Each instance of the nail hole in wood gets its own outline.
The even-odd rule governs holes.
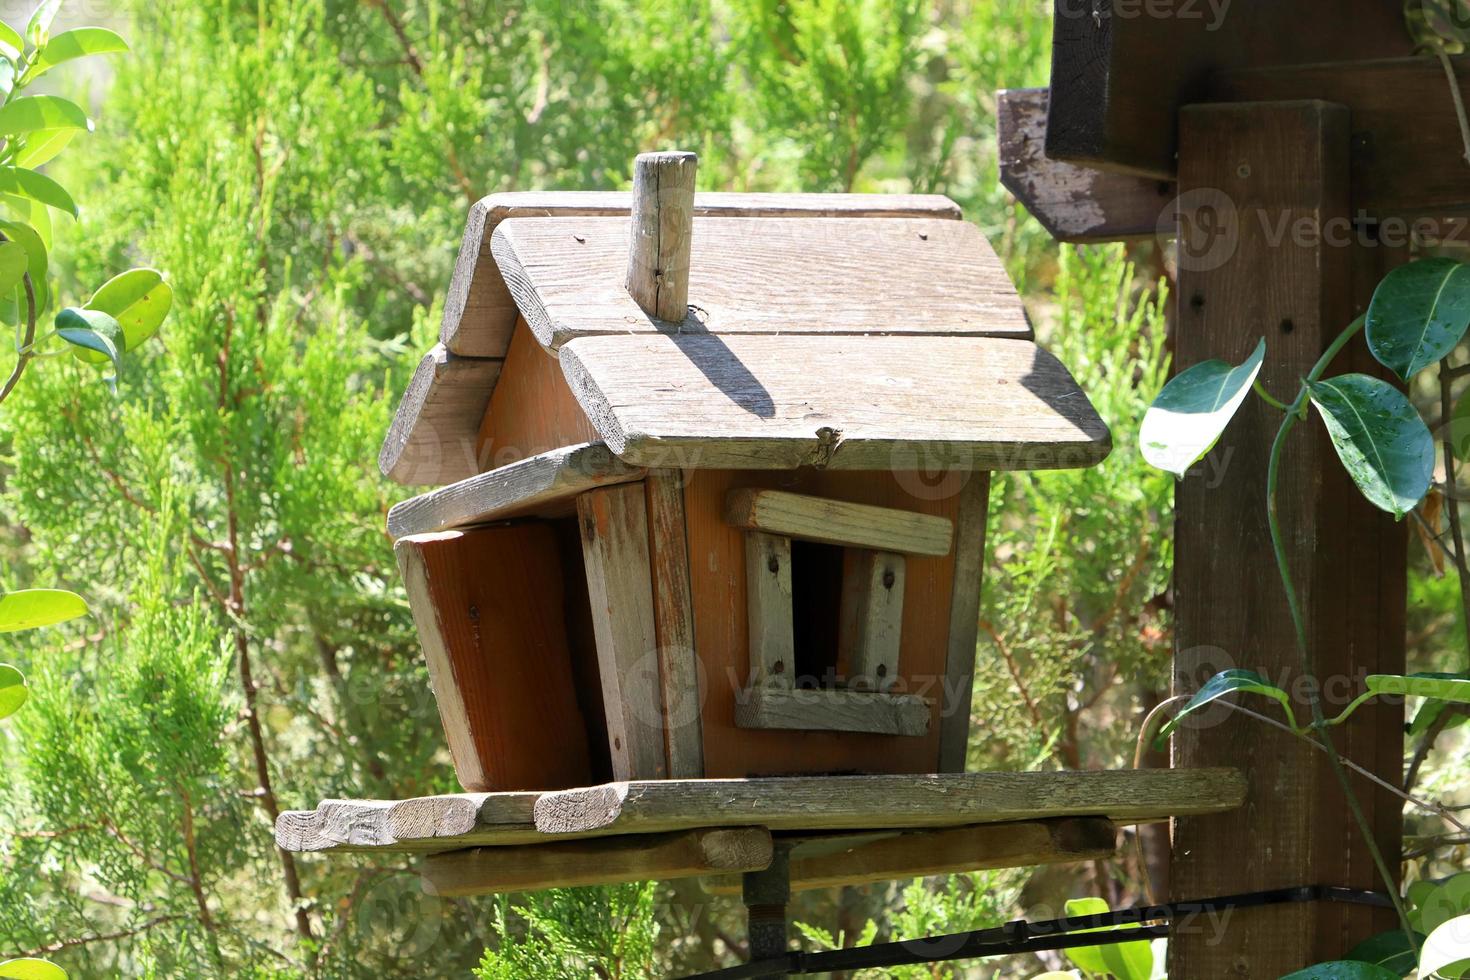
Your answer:
[[[1280,329],[1283,334],[1290,334],[1294,329],[1294,324],[1291,318],[1284,318],[1280,324]]]

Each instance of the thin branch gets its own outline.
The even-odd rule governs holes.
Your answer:
[[[1024,682],[1017,664],[1005,642],[991,624],[987,621],[982,621],[980,625],[991,637],[1002,656],[1034,723],[1039,727],[1045,728],[1045,724],[1039,708]]]
[[[14,954],[16,958],[39,957],[90,944],[120,940],[137,936],[161,925],[184,918],[175,913],[157,917],[132,928],[109,933],[69,938],[31,949],[18,952]]]
[[[28,271],[22,276],[22,281],[27,303],[26,325],[17,361],[10,376],[0,390],[0,403],[7,399],[18,383],[29,362],[35,355],[33,348],[36,329],[36,320],[38,313],[34,285],[30,275]],[[10,240],[0,233],[0,242]]]
[[[1464,627],[1470,637],[1470,567],[1468,569],[1458,497],[1445,497],[1445,503],[1453,539],[1453,550],[1451,556],[1457,570]],[[1453,485],[1458,477],[1452,434],[1453,426],[1444,426],[1442,444],[1446,483]],[[1452,417],[1453,406],[1450,380],[1447,376],[1450,366],[1447,358],[1440,361],[1440,393],[1442,414],[1447,419]],[[1457,102],[1458,110],[1464,126],[1464,107]]]
[[[1464,151],[1463,159],[1470,164],[1470,118],[1467,118],[1467,113],[1453,65],[1442,45],[1437,46],[1436,53],[1448,80],[1452,100],[1462,139]]]

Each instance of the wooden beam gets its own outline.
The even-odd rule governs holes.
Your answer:
[[[1184,814],[1219,813],[1236,809],[1244,798],[1244,780],[1236,769],[1198,769],[892,775],[617,782],[595,787],[542,794],[535,807],[537,829],[550,834],[585,832],[650,833],[700,826],[762,825],[776,831],[925,828],[1077,816],[1103,816],[1119,823],[1138,823]]]
[[[393,538],[478,525],[518,517],[565,517],[575,512],[575,496],[597,487],[638,481],[644,477],[644,469],[623,464],[601,443],[588,443],[541,454],[478,475],[392,506],[386,523]]]
[[[1049,93],[1047,89],[1001,90],[997,95],[998,158],[1001,182],[1056,241],[1079,243],[1150,239],[1159,235],[1162,222],[1167,234],[1172,234],[1172,213],[1165,212],[1175,194],[1173,181],[1114,173],[1055,160],[1045,154]]]
[[[1470,175],[1449,82],[1439,59],[1426,57],[1360,62],[1347,62],[1219,73],[1210,79],[1210,101],[1248,102],[1317,99],[1344,105],[1351,111],[1351,208],[1345,218],[1354,218],[1359,209],[1381,222],[1395,217],[1406,221],[1470,207]],[[1470,101],[1470,56],[1452,59],[1462,98]],[[1426,223],[1424,236],[1444,240],[1446,232]],[[1460,243],[1470,243],[1462,214],[1457,236]],[[1406,239],[1408,228],[1398,233]]]
[[[562,217],[583,216],[628,217],[632,195],[628,192],[506,192],[485,197],[471,207],[453,275],[445,300],[440,342],[453,352],[462,356],[504,358],[518,311],[490,250],[491,236],[501,221],[516,217]],[[752,194],[719,192],[695,194],[696,216],[745,217],[812,216],[821,217],[919,217],[959,220],[960,207],[942,195],[830,194]]]
[[[578,498],[578,513],[614,776],[618,778],[659,778],[668,774],[664,743],[660,669],[652,591],[647,510],[643,486],[628,485],[592,490]]]
[[[452,898],[520,891],[592,886],[652,880],[671,880],[715,874],[762,870],[770,865],[773,851],[771,834],[762,827],[693,830],[661,835],[635,836],[527,846],[487,848],[430,855],[419,866],[426,894]]]
[[[1333,59],[1346,61],[1411,55],[1413,47],[1403,21],[1402,4],[1373,0],[1161,0],[1056,0],[1053,34],[1052,91],[1047,132],[1047,154],[1055,160],[1155,178],[1167,178],[1175,174],[1179,108],[1204,96],[1207,76],[1219,70],[1300,64]],[[1452,131],[1453,115],[1441,120]]]
[[[325,800],[313,811],[284,811],[277,820],[275,834],[278,847],[291,852],[377,851],[423,853],[495,843],[521,843],[545,838],[534,829],[534,805],[538,793],[470,793],[395,801]]]
[[[954,540],[955,563],[952,587],[946,660],[940,716],[940,742],[938,772],[961,773],[965,771],[970,730],[974,671],[979,624],[979,614],[985,555],[985,542],[991,474],[982,471],[969,474],[958,491],[961,497]]]
[[[746,602],[747,634],[749,639],[750,665],[749,687],[753,689],[771,686],[788,688],[794,684],[796,676],[791,540],[786,536],[757,532],[745,534]]]
[[[754,685],[736,698],[735,723],[739,728],[794,731],[850,732],[897,736],[922,737],[928,733],[933,712],[932,702],[920,696],[837,689],[786,688]]]
[[[910,511],[766,489],[743,488],[731,491],[726,497],[724,517],[727,523],[739,528],[846,547],[883,550],[897,553],[940,557],[950,554],[953,524],[946,518]]]
[[[1265,388],[1284,398],[1368,300],[1374,279],[1354,274],[1361,253],[1390,253],[1305,235],[1275,235],[1280,227],[1322,228],[1349,216],[1350,112],[1343,106],[1298,102],[1188,107],[1181,116],[1181,199],[1235,202],[1225,225],[1214,214],[1217,250],[1187,234],[1181,241],[1175,364],[1179,370],[1210,358],[1243,361],[1265,332],[1269,351],[1260,379]],[[1204,466],[1176,486],[1175,587],[1175,692],[1189,693],[1222,668],[1249,668],[1298,694],[1304,685],[1283,587],[1277,575],[1264,509],[1267,462],[1281,415],[1253,398],[1241,410]],[[1175,899],[1322,882],[1358,888],[1381,888],[1325,758],[1299,741],[1244,716],[1224,711],[1181,729],[1172,742],[1175,766],[1242,765],[1248,777],[1248,810],[1269,820],[1200,815],[1176,821],[1170,880]],[[1345,475],[1321,426],[1301,426],[1287,447],[1278,502],[1287,553],[1304,604],[1315,671],[1332,699],[1353,692],[1362,673],[1399,673],[1404,667],[1405,528],[1366,503]],[[1392,925],[1392,917],[1359,908],[1311,904],[1236,912],[1222,936],[1185,931],[1170,941],[1171,977],[1282,976],[1314,962],[1337,959],[1357,940]],[[1392,783],[1401,779],[1402,709],[1381,705],[1332,733],[1339,747]],[[1401,801],[1361,780],[1353,786],[1377,825],[1390,866],[1397,867]],[[1360,339],[1329,374],[1371,364]],[[1183,228],[1203,228],[1197,215],[1185,212]]]
[[[660,666],[661,693],[667,745],[668,773],[671,778],[696,778],[704,776],[702,710],[704,687],[694,640],[694,608],[691,591],[684,490],[685,474],[677,470],[652,470],[645,481],[647,501],[655,624]]]
[[[571,652],[565,626],[564,575],[557,536],[549,524],[539,523],[413,535],[398,539],[395,549],[449,748],[461,785],[472,791],[548,789],[583,784],[591,777],[585,720],[575,697]]]
[[[1028,341],[981,338],[891,336],[877,337],[688,335],[651,337],[627,335],[580,338],[562,347],[560,361],[570,385],[600,435],[616,455],[632,465],[730,470],[815,468],[889,471],[913,467],[916,457],[933,469],[1045,469],[1089,466],[1105,458],[1112,447],[1107,429],[1065,368],[1054,357]]]
[[[691,313],[679,321],[686,333],[870,335],[903,334],[1029,338],[1033,335],[1018,294],[990,245],[976,226],[951,220],[906,218],[695,218],[688,290]],[[675,329],[643,311],[623,286],[628,244],[627,220],[608,218],[517,218],[501,223],[492,237],[491,250],[513,298],[540,343],[553,350],[578,337],[614,334],[658,335]]]
[[[905,560],[902,554],[865,550],[853,550],[845,557],[839,615],[839,663],[843,665],[848,689],[861,691],[887,691],[898,676],[905,584]],[[929,728],[926,710],[924,728]]]
[[[468,478],[480,471],[475,449],[479,423],[501,371],[501,360],[461,357],[451,353],[441,345],[436,345],[420,362],[401,401],[379,454],[380,472],[398,483],[409,485],[440,485]]]
[[[1116,853],[1117,827],[1103,818],[1074,818],[1058,820],[981,825],[926,831],[800,838],[789,859],[792,891],[815,890],[945,874],[1062,864],[1105,859]],[[705,890],[714,895],[739,895],[742,880],[735,876],[710,877],[704,884]]]

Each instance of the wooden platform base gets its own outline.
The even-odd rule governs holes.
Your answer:
[[[426,888],[445,896],[677,877],[733,875],[766,867],[774,841],[791,847],[792,888],[812,888],[931,874],[1088,860],[1112,853],[1116,826],[1232,810],[1243,803],[1244,779],[1232,769],[855,776],[630,782],[548,793],[461,794],[396,801],[326,800],[314,811],[283,813],[276,825],[277,844],[290,852],[405,852],[422,854]],[[734,887],[730,878],[711,886],[717,890]]]

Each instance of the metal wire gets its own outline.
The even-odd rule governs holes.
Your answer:
[[[796,950],[777,957],[684,978],[688,980],[748,980],[755,977],[805,975],[835,971],[908,965],[1121,943],[1168,936],[1173,924],[1208,913],[1273,905],[1320,901],[1392,908],[1390,897],[1378,892],[1318,885],[1253,892],[1191,902],[1140,906],[1103,913],[1033,922],[1019,920],[990,929],[853,948],[809,953]],[[1092,928],[1106,931],[1079,933]]]

